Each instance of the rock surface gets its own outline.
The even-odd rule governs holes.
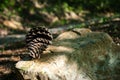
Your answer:
[[[48,47],[46,51],[42,55],[40,59],[28,61],[20,61],[16,64],[16,68],[18,68],[25,79],[36,80],[118,80],[119,78],[119,70],[120,47],[114,44],[113,40],[112,39],[108,34],[100,32],[90,32],[83,34],[85,35],[76,34],[78,33],[71,31],[66,32],[61,34],[54,40],[52,45]],[[66,34],[67,34],[66,37],[62,36]]]

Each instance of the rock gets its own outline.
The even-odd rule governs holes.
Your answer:
[[[75,33],[71,31],[67,31],[69,32],[65,32],[59,35],[56,39],[57,40],[70,39],[74,39],[79,37],[80,36]],[[71,34],[72,34],[72,35],[71,36]]]
[[[90,29],[84,28],[75,28],[71,31],[68,31],[63,33],[59,35],[56,39],[57,40],[70,39],[75,39],[81,36],[82,35],[92,32]]]
[[[20,61],[16,64],[16,68],[18,68],[21,72],[25,79],[38,80],[115,80],[119,79],[119,75],[118,73],[119,67],[118,69],[119,64],[119,60],[120,56],[119,55],[120,51],[120,47],[116,45],[115,44],[112,39],[108,34],[101,32],[94,32],[86,33],[83,35],[77,34],[77,33],[73,31],[69,31],[64,33],[63,33],[56,38],[53,42],[53,44],[46,49],[46,52],[43,53],[40,59],[39,59],[28,61]]]
[[[91,29],[85,28],[74,28],[72,31],[77,33],[81,35],[84,35],[93,31],[89,30]]]

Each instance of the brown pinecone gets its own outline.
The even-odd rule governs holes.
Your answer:
[[[30,53],[29,53],[32,58],[40,58],[41,53],[46,49],[48,45],[52,43],[52,39],[53,39],[52,35],[48,30],[47,28],[43,27],[35,27],[31,29],[26,36],[26,42],[28,50]]]

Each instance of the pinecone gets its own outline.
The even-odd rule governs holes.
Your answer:
[[[53,39],[52,35],[48,30],[47,28],[43,27],[35,27],[31,29],[26,36],[26,42],[29,53],[32,58],[40,58],[41,53],[46,49],[48,45],[52,43],[52,39]]]

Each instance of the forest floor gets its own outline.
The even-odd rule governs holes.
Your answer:
[[[19,49],[21,49],[25,47],[25,42],[24,38],[25,40],[25,35],[28,29],[23,31],[23,33],[21,32],[23,34],[16,33],[18,34],[14,34],[8,35],[4,33],[8,33],[9,32],[4,30],[6,29],[0,29],[1,34],[0,39],[0,52],[4,53],[6,54],[10,52],[11,54],[11,52],[13,53],[17,51],[19,52]],[[120,45],[120,26],[119,28],[120,23],[120,19],[118,19],[114,21],[109,21],[105,23],[100,23],[92,25],[90,25],[83,28],[88,28],[93,31],[103,32],[107,33],[112,37],[114,42],[118,45]],[[71,25],[63,25],[65,26],[61,26],[49,29],[50,31],[53,35],[55,37],[61,33],[68,30],[73,29],[68,27]]]
[[[24,29],[22,28],[20,23],[12,22],[6,21],[8,22],[4,22],[5,25],[12,25],[12,28],[15,28],[13,29],[11,29],[11,26],[7,28],[7,29],[3,27],[4,28],[0,28],[0,64],[1,62],[0,69],[0,77],[7,74],[8,75],[9,73],[13,73],[15,72],[10,70],[14,68],[12,67],[6,67],[11,65],[8,64],[10,64],[15,65],[13,64],[20,60],[20,56],[19,58],[16,54],[20,55],[18,54],[25,51],[26,51],[25,46],[25,35],[30,28],[26,28],[26,26]],[[89,23],[86,25],[87,22],[85,22],[85,24],[84,28],[88,28],[92,30],[92,31],[105,32],[109,34],[112,38],[115,43],[120,46],[120,18],[118,18],[102,23],[89,24]],[[70,30],[73,28],[78,28],[80,27],[75,27],[78,25],[69,24],[71,25],[67,25],[59,26],[54,28],[54,27],[49,29],[53,35],[54,37],[54,38],[61,33],[65,31]],[[20,27],[15,27],[14,24],[15,24]],[[5,64],[8,63],[7,65]],[[2,79],[1,77],[0,79]],[[6,70],[8,71],[5,71]]]

